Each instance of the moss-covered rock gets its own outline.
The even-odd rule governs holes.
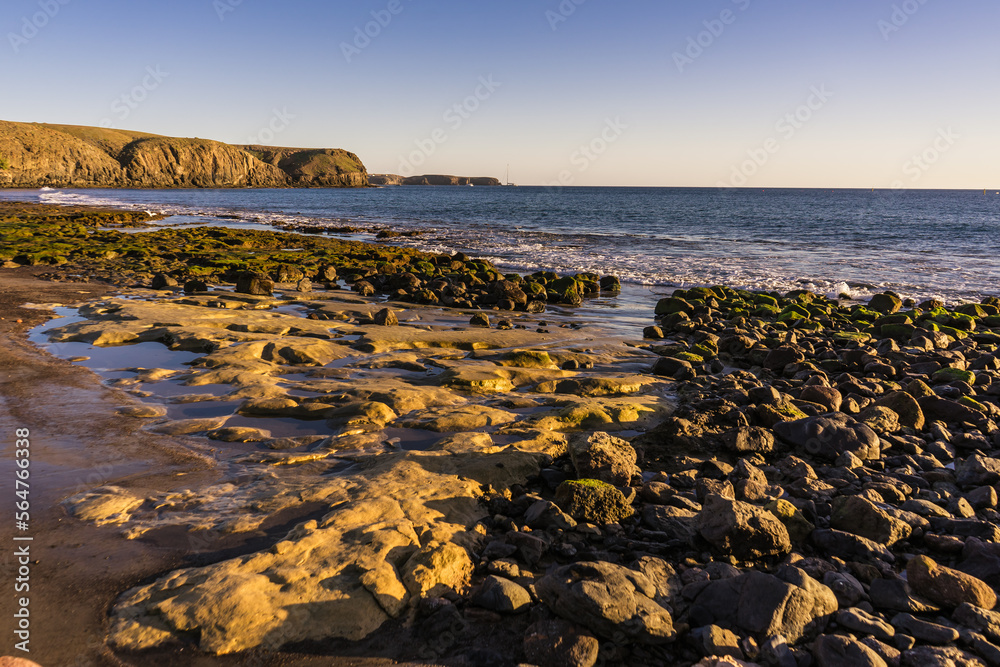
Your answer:
[[[780,322],[791,322],[808,319],[811,317],[809,310],[798,304],[788,304],[778,315],[777,320]]]
[[[546,351],[532,350],[515,350],[502,356],[501,361],[502,365],[528,368],[557,368],[555,363]]]
[[[577,520],[602,525],[615,523],[632,515],[634,511],[621,491],[608,483],[591,479],[569,480],[560,484],[556,491],[555,501],[562,510]]]
[[[805,542],[815,528],[814,524],[808,521],[798,509],[788,501],[783,499],[777,499],[765,505],[765,509],[770,512],[784,525],[793,544],[797,544]]]
[[[659,301],[655,308],[655,315],[659,316],[668,315],[681,312],[688,314],[692,313],[694,309],[692,305],[687,301],[683,299],[675,297],[667,297]]]
[[[869,308],[880,313],[885,313],[892,314],[898,312],[902,307],[902,300],[896,295],[888,292],[874,295],[869,302]]]
[[[943,368],[933,373],[931,380],[936,383],[947,383],[959,381],[967,383],[971,386],[975,384],[975,375],[973,372],[956,368]]]
[[[703,356],[687,351],[680,351],[669,355],[672,357],[695,365],[704,363],[705,359]]]
[[[958,399],[958,403],[966,407],[970,408],[986,415],[990,414],[990,410],[983,404],[970,396],[963,396]]]

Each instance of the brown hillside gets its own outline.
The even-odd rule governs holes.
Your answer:
[[[289,176],[278,168],[260,161],[251,155],[233,146],[209,140],[167,138],[139,139],[127,145],[120,154],[120,162],[129,181],[142,183],[144,187],[160,188],[181,187],[212,188],[263,187],[268,188],[287,187],[290,183]]]
[[[44,124],[39,125],[77,138],[101,150],[117,160],[124,147],[137,140],[151,138],[162,138],[161,135],[140,132],[88,126]]]
[[[276,166],[290,176],[292,185],[310,187],[359,187],[368,185],[367,173],[363,164],[355,154],[341,149],[310,149],[271,147],[255,145],[239,146],[265,163]]]
[[[204,139],[175,138],[147,133],[88,126],[54,125],[0,121],[0,187],[17,188],[62,187],[203,188],[251,187],[256,188],[301,187],[363,187],[368,185],[366,168],[355,154],[339,149],[294,149],[257,146],[241,147]]]
[[[117,188],[124,185],[124,176],[118,162],[103,151],[77,138],[40,125],[0,121],[0,167],[0,187],[33,188],[48,185],[52,187],[86,187],[99,184]]]

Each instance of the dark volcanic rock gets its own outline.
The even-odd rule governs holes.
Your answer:
[[[642,511],[642,518],[643,524],[652,530],[663,533],[669,538],[676,540],[685,545],[691,545],[697,532],[697,513],[693,511],[676,507],[647,504]]]
[[[635,449],[626,441],[603,432],[596,432],[592,434],[582,434],[571,442],[570,452],[578,477],[600,480],[616,486],[627,486],[636,470],[637,455]]]
[[[536,585],[537,595],[552,611],[566,619],[582,624],[599,636],[610,639],[622,635],[640,643],[660,643],[673,641],[675,635],[671,613],[653,600],[657,594],[655,586],[645,575],[621,566],[601,561],[574,563],[557,568],[540,579]]]
[[[873,650],[855,639],[839,635],[824,635],[817,638],[812,647],[812,653],[818,667],[888,667],[887,663]]]
[[[902,306],[902,301],[898,296],[889,293],[875,294],[867,305],[873,310],[888,314],[892,314],[898,312]]]
[[[838,625],[849,630],[863,634],[872,634],[882,641],[891,641],[895,633],[893,626],[880,618],[858,608],[841,609],[835,617]]]
[[[948,422],[964,422],[977,423],[983,418],[983,414],[956,401],[936,396],[926,396],[918,399],[918,403],[926,417],[933,419],[938,419]]]
[[[1000,480],[1000,459],[986,457],[977,453],[969,457],[957,469],[956,482],[963,487],[977,487],[995,484]]]
[[[912,529],[910,525],[886,512],[867,499],[860,496],[849,496],[836,498],[833,503],[833,512],[830,525],[834,528],[855,534],[885,545],[890,546],[910,536]]]
[[[923,428],[925,421],[923,412],[919,404],[910,394],[901,391],[888,394],[876,401],[875,405],[889,408],[898,415],[898,419],[901,426],[919,430]]]
[[[399,324],[399,322],[395,312],[388,308],[383,308],[376,313],[373,318],[375,324],[385,326],[395,326]]]
[[[478,589],[471,597],[471,601],[480,607],[501,613],[511,614],[526,611],[531,603],[531,597],[527,590],[521,586],[507,579],[491,575],[485,579]]]
[[[830,617],[838,609],[837,601],[831,590],[810,577],[798,568],[787,566],[779,569],[776,576],[752,570],[735,577],[710,581],[698,594],[692,602],[689,614],[691,624],[706,625],[713,623],[728,627],[732,627],[761,639],[781,635],[791,644],[823,629]]]
[[[890,563],[895,562],[895,556],[884,546],[865,537],[844,531],[823,529],[813,531],[811,538],[812,542],[824,553],[837,556],[846,560],[856,560],[865,561],[875,558]]]
[[[235,291],[239,293],[262,296],[271,296],[273,293],[273,282],[267,274],[262,273],[244,272],[239,275],[237,279]]]
[[[488,328],[490,327],[490,319],[486,313],[475,313],[470,319],[470,324],[474,326],[480,326]]]
[[[1000,586],[1000,544],[987,542],[974,538],[970,538],[965,541],[962,553],[963,559],[958,567],[962,571],[980,579],[995,587]]]
[[[353,283],[352,290],[363,296],[373,296],[376,292],[376,288],[372,283],[366,280],[360,280]]]
[[[906,581],[900,578],[879,578],[873,579],[868,590],[872,604],[876,609],[883,610],[902,611],[912,613],[925,613],[939,611],[939,608],[932,603],[915,595]]]
[[[783,346],[774,349],[769,352],[763,361],[763,366],[768,369],[773,370],[780,370],[790,364],[799,363],[805,360],[805,357],[801,350],[790,346]]]
[[[673,378],[679,380],[689,379],[696,376],[696,372],[690,362],[672,357],[661,357],[654,362],[652,372],[656,375]]]
[[[563,530],[571,529],[576,526],[576,521],[570,516],[564,512],[553,502],[539,499],[526,510],[523,517],[526,524],[532,528],[555,528]]]
[[[205,281],[199,280],[189,280],[184,283],[183,289],[186,294],[190,294],[200,292],[205,292],[209,290],[209,286]]]
[[[745,656],[739,645],[739,637],[731,631],[716,625],[710,625],[693,632],[698,647],[704,655],[715,657],[728,656],[742,661]]]
[[[599,641],[588,633],[582,631],[572,623],[561,619],[536,621],[525,631],[524,650],[526,659],[533,664],[555,667],[592,667],[597,662],[599,650]]]
[[[963,603],[952,613],[952,619],[968,628],[985,635],[996,641],[1000,639],[1000,613],[983,609],[974,605]]]
[[[803,388],[800,397],[801,400],[816,403],[825,407],[830,412],[836,412],[840,410],[843,398],[839,390],[835,388],[818,385],[811,385]]]
[[[842,413],[837,412],[786,422],[780,422],[773,427],[775,435],[782,440],[818,458],[832,461],[845,452],[850,452],[862,460],[873,460],[878,458],[880,453],[879,438],[871,428]]]
[[[771,431],[760,427],[743,427],[725,433],[725,442],[731,450],[740,453],[749,453],[756,452],[764,454],[772,452],[774,445],[774,436]]]
[[[699,534],[722,553],[743,560],[753,560],[784,555],[791,551],[791,545],[787,529],[772,513],[750,504],[713,494],[708,497],[698,518],[697,525]]]
[[[891,623],[896,630],[912,636],[925,642],[938,645],[951,643],[958,639],[960,633],[952,627],[942,625],[918,618],[908,613],[899,613],[892,618]]]
[[[992,588],[982,580],[965,573],[938,564],[927,556],[917,556],[909,561],[906,568],[909,584],[916,593],[946,608],[954,608],[966,603],[990,610],[996,605],[997,597]]]
[[[177,286],[178,282],[175,278],[163,273],[156,273],[151,282],[152,289],[157,290],[162,290]]]

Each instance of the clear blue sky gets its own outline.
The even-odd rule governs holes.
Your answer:
[[[975,188],[1000,186],[1000,38],[1000,2],[993,0],[840,0],[836,3],[783,0],[640,0],[510,0],[506,2],[403,0],[336,2],[313,0],[5,0],[0,9],[0,119],[98,125],[241,143],[251,140],[287,146],[343,147],[358,153],[370,171],[503,176],[509,162],[512,180],[522,184],[756,186]]]

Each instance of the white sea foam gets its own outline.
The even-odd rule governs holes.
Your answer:
[[[837,282],[827,295],[830,298],[835,299],[840,298],[841,295],[846,295],[849,297],[853,297],[853,292],[850,287],[846,282]]]

